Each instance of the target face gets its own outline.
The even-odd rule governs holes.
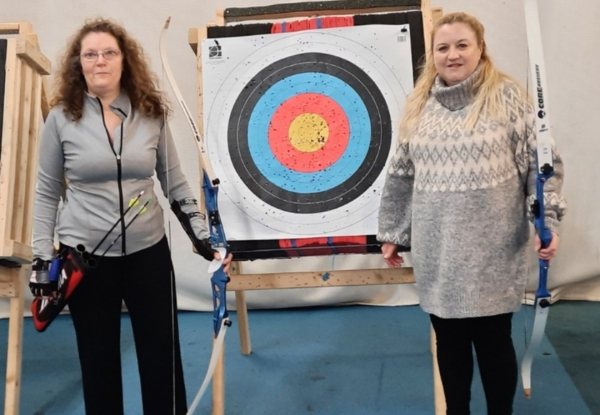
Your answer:
[[[359,68],[350,62],[328,54],[306,53],[282,59],[264,68],[256,77],[259,81],[246,86],[235,102],[229,122],[228,145],[237,174],[248,188],[258,197],[277,209],[300,214],[332,211],[351,202],[371,187],[383,169],[389,154],[392,138],[390,114],[384,98],[376,84]]]
[[[403,48],[393,42],[402,59],[391,56],[388,63],[373,49],[387,48],[366,43],[366,35],[359,44],[361,33],[367,31],[373,37],[372,29],[355,27],[276,35],[218,39],[221,55],[219,61],[207,57],[203,63],[205,126],[209,156],[227,199],[234,207],[231,220],[237,221],[242,232],[228,231],[229,239],[268,238],[295,235],[367,234],[376,231],[376,216],[387,162],[390,156],[401,107],[412,84],[412,64],[409,41],[406,47],[408,54],[403,57]],[[395,42],[398,26],[381,26]],[[203,48],[214,47],[214,40],[207,40]],[[235,65],[228,61],[240,55]],[[396,74],[389,64],[399,67]],[[378,45],[382,39],[371,40]]]

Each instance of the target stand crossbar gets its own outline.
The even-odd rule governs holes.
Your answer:
[[[349,15],[354,14],[371,13],[392,12],[403,11],[409,9],[419,10],[421,5],[420,0],[339,0],[337,1],[301,2],[297,3],[279,4],[263,7],[229,8],[224,11],[223,16],[225,17],[226,23],[260,19],[261,20],[270,20],[283,18],[287,19],[296,17],[336,15],[344,14]]]
[[[272,5],[260,7],[230,8],[217,11],[215,22],[208,26],[225,26],[231,23],[249,21],[273,21],[279,19],[300,18],[364,14],[398,12],[410,10],[420,10],[423,14],[423,20],[425,27],[425,34],[431,28],[432,24],[443,12],[440,8],[430,9],[429,0],[335,0],[331,1],[305,2]],[[188,32],[188,41],[193,51],[197,54],[198,43],[207,38],[204,28],[191,28]]]
[[[0,99],[2,103],[0,113],[1,145],[0,168],[0,296],[10,299],[4,415],[15,415],[19,414],[19,400],[21,380],[22,340],[26,273],[32,260],[31,240],[34,190],[37,167],[39,130],[42,119],[49,111],[44,75],[50,75],[50,62],[40,51],[37,37],[29,22],[0,23]]]
[[[409,22],[414,33],[416,28],[424,36],[412,46],[413,68],[418,68],[430,45],[429,37],[433,24],[442,14],[441,9],[432,10],[428,0],[342,0],[338,1],[281,4],[263,7],[233,8],[217,11],[215,22],[204,27],[188,29],[188,41],[197,58],[198,76],[198,106],[199,110],[198,123],[200,134],[204,136],[205,125],[203,75],[202,41],[209,39],[230,36],[247,36],[259,33],[272,33],[274,21],[280,19],[306,19],[340,17],[351,15],[363,17],[363,24],[370,24],[369,20],[373,15],[395,17],[400,14],[410,15],[413,21]],[[244,291],[299,288],[358,286],[414,283],[413,268],[340,270],[276,273],[258,273],[244,274],[241,259],[266,259],[281,257],[276,249],[261,256],[245,257],[243,252],[234,251],[234,261],[231,266],[230,281],[227,286],[227,290],[235,292],[238,325],[242,355],[251,354],[247,305]],[[222,354],[213,379],[213,415],[224,415],[224,363]],[[433,358],[435,409],[436,415],[445,414],[445,402],[440,380],[435,347],[435,335],[432,329],[431,347]],[[374,246],[379,251],[376,241],[369,240],[367,245]],[[254,21],[254,22],[235,25],[229,23]],[[292,25],[303,21],[295,20],[287,23]],[[401,24],[390,21],[377,24]],[[227,33],[229,29],[235,29],[235,34]],[[409,12],[418,12],[418,19],[414,19],[415,13]],[[418,74],[414,69],[414,82]],[[330,255],[331,252],[324,251],[323,255]],[[350,255],[352,251],[345,253]]]

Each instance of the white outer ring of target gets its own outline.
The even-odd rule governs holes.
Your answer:
[[[375,32],[395,39],[402,26],[381,25],[377,26],[359,26],[278,34],[218,39],[225,65],[203,58],[204,119],[206,147],[215,172],[221,183],[220,210],[224,219],[230,210],[228,204],[236,205],[237,215],[242,214],[250,219],[248,226],[255,229],[263,227],[282,233],[281,238],[291,235],[308,236],[323,236],[372,234],[376,232],[376,216],[387,168],[383,169],[374,183],[369,189],[349,203],[331,211],[308,214],[295,214],[272,207],[248,189],[233,167],[226,138],[228,134],[230,112],[242,90],[252,78],[264,68],[284,58],[308,52],[315,52],[333,55],[351,62],[365,72],[379,88],[385,99],[389,110],[392,124],[392,145],[387,160],[393,155],[400,117],[407,95],[412,89],[412,62],[409,36],[403,33],[407,40],[399,45],[398,50],[392,52],[378,44],[377,40],[361,34],[360,28],[371,34]],[[252,50],[246,57],[227,56],[228,50]],[[214,45],[214,39],[203,40],[202,56],[208,56],[208,47]],[[247,239],[235,235],[236,230],[232,229],[228,231],[228,239]],[[343,33],[353,29],[355,41]],[[371,219],[369,226],[362,223],[367,219]],[[248,48],[241,46],[246,41]],[[401,47],[405,48],[402,54]]]

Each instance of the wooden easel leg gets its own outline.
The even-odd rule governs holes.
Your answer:
[[[23,328],[24,298],[23,288],[27,267],[22,267],[18,269],[10,269],[14,286],[15,294],[10,299],[10,309],[7,352],[7,365],[5,395],[5,404],[4,415],[18,415],[19,411],[19,404],[21,377],[22,347]]]
[[[225,343],[223,343],[219,359],[215,368],[215,371],[213,375],[212,386],[213,395],[212,408],[212,415],[224,415],[224,405],[225,401],[224,397],[225,373],[224,359],[225,351]]]
[[[241,354],[248,355],[251,353],[251,344],[249,332],[249,324],[246,300],[245,297],[245,290],[235,291],[238,330],[240,339]],[[233,276],[238,276],[243,273],[242,264],[241,262],[234,262],[232,265],[230,275],[234,278]]]
[[[435,415],[446,415],[446,410],[445,397],[441,380],[438,363],[437,356],[436,335],[432,325],[430,329],[431,337],[431,350],[433,361],[433,373],[435,412]]]
[[[249,332],[249,324],[248,317],[247,306],[245,298],[245,291],[235,291],[236,304],[237,312],[237,319],[240,341],[241,353],[244,355],[249,355],[251,352],[251,342]]]

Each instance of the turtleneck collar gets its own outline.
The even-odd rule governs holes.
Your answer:
[[[453,86],[447,86],[438,74],[431,91],[440,104],[452,111],[459,110],[470,104],[477,91],[472,88],[481,70],[481,65],[478,65],[474,72],[467,78],[463,81]]]

